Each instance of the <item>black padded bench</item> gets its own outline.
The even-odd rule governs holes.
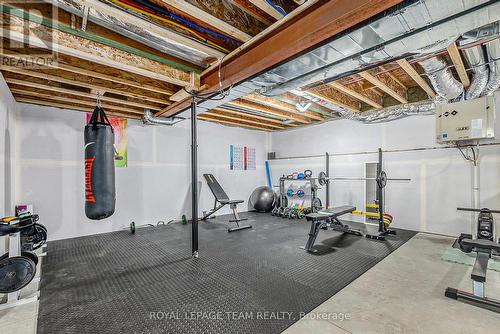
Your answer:
[[[341,206],[320,211],[316,213],[311,213],[306,215],[306,220],[311,222],[311,226],[308,240],[305,246],[305,250],[309,252],[316,252],[314,248],[314,244],[320,229],[329,229],[341,232],[346,233],[362,236],[362,233],[358,230],[352,229],[347,225],[342,223],[338,218],[343,215],[350,213],[356,210],[356,207],[352,206]]]
[[[208,186],[213,194],[215,199],[214,207],[208,213],[203,216],[202,220],[206,220],[217,211],[226,205],[230,205],[233,213],[234,219],[228,222],[236,222],[237,227],[232,228],[228,228],[228,232],[238,231],[244,229],[252,228],[253,227],[250,225],[239,226],[239,222],[247,220],[247,218],[240,218],[237,209],[237,205],[244,202],[244,200],[230,200],[228,196],[223,189],[216,179],[212,174],[203,174]]]

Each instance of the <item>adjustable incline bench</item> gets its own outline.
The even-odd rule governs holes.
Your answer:
[[[230,200],[228,196],[222,188],[221,186],[212,174],[203,174],[209,187],[215,198],[214,207],[208,213],[203,216],[202,220],[206,220],[217,211],[226,205],[229,204],[233,212],[234,219],[228,222],[236,222],[237,227],[232,228],[228,228],[228,232],[231,232],[251,228],[253,227],[250,225],[246,225],[240,226],[239,222],[247,220],[247,218],[240,218],[236,209],[238,204],[245,202],[242,200]]]
[[[352,206],[339,206],[341,207],[332,208],[320,211],[316,213],[311,213],[306,215],[306,220],[311,222],[311,226],[308,240],[304,248],[308,252],[318,252],[313,247],[320,229],[329,229],[345,233],[362,236],[362,233],[358,230],[352,229],[347,225],[342,223],[337,217],[350,213],[356,210],[356,207]]]

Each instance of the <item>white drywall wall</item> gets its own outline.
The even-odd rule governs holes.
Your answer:
[[[83,130],[85,123],[85,113],[20,103],[20,110],[17,114],[17,146],[16,175],[17,179],[16,202],[33,204],[35,212],[39,214],[41,223],[48,227],[50,240],[59,239],[117,230],[126,227],[133,221],[139,224],[178,219],[185,213],[190,217],[190,133],[188,120],[172,127],[158,126],[144,126],[141,122],[129,120],[128,130],[128,168],[116,168],[116,182],[117,202],[115,214],[110,218],[100,221],[91,221],[84,216],[84,203]],[[266,134],[262,132],[228,127],[200,121],[198,134],[199,146],[199,182],[201,186],[200,211],[212,208],[214,199],[203,178],[202,173],[213,173],[232,199],[244,199],[245,203],[238,206],[240,211],[247,211],[247,201],[253,189],[266,183],[264,163],[266,152]],[[229,144],[252,146],[256,148],[257,160],[257,169],[253,171],[229,171]],[[230,212],[227,206],[220,214]]]
[[[455,211],[458,206],[471,206],[471,165],[464,160],[456,149],[438,149],[384,154],[384,168],[391,178],[412,178],[411,182],[390,182],[386,189],[386,210],[395,216],[394,227],[452,235],[470,231],[470,214]],[[276,151],[278,157],[331,153],[344,153],[374,151],[380,146],[385,150],[441,146],[435,143],[435,116],[416,116],[386,123],[366,125],[350,120],[339,120],[295,130],[273,133],[271,139],[272,151]],[[481,203],[482,207],[500,208],[500,145],[480,148],[481,192]],[[376,154],[359,155],[348,154],[340,156],[331,155],[330,166],[330,176],[343,176],[364,177],[364,162],[376,162],[378,158]],[[332,183],[330,204],[335,206],[351,204],[362,210],[364,209],[364,181],[336,181]],[[274,183],[280,175],[303,170],[307,168],[312,169],[315,175],[325,168],[324,158],[276,160],[270,162]],[[500,143],[500,121],[498,116],[496,122],[496,135]],[[496,113],[500,113],[499,95],[496,99]],[[362,220],[360,216],[352,215],[349,219]],[[325,200],[324,189],[320,192],[321,200]],[[500,218],[496,216],[497,226]]]
[[[0,216],[6,216],[14,214],[14,163],[15,141],[15,113],[16,103],[1,74],[0,75],[0,183],[2,187],[0,190]],[[5,239],[8,237],[0,237],[0,254],[3,254],[3,250],[5,246]]]

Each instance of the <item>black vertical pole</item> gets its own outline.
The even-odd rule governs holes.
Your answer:
[[[329,154],[327,151],[325,154],[325,163],[326,173],[327,179],[330,175],[330,161]],[[330,180],[328,180],[328,182],[326,184],[326,208],[327,210],[330,206]]]
[[[385,230],[384,219],[383,214],[384,216],[384,205],[383,192],[383,188],[380,187],[379,182],[377,182],[377,197],[379,208],[379,232],[384,232]],[[383,164],[382,157],[382,150],[380,147],[378,150],[378,156],[377,175],[377,179],[381,174],[382,169],[383,171],[382,162]]]
[[[198,196],[197,185],[198,180],[197,171],[197,128],[196,107],[196,103],[195,96],[192,96],[191,109],[191,161],[192,203],[192,255],[194,258],[198,258],[198,201],[197,194]]]

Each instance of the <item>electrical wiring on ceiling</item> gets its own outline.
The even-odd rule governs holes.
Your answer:
[[[200,25],[170,11],[166,8],[157,5],[147,0],[132,0],[139,4],[157,12],[165,15],[171,18],[182,22],[192,27],[203,31],[209,34],[234,43],[237,44],[242,44],[242,42],[218,32]]]
[[[197,39],[217,49],[226,53],[231,51],[225,47],[220,45],[214,40],[208,36],[187,27],[164,16],[164,15],[173,14],[169,17],[175,16],[180,18],[180,16],[175,15],[160,7],[143,1],[121,0],[109,0],[119,6],[120,6],[147,16],[151,18],[156,19],[179,28],[193,36]],[[242,43],[238,41],[206,28],[198,25],[183,18],[183,22],[189,22],[193,26],[199,27],[199,29],[218,37],[231,42],[240,44]],[[157,13],[155,9],[161,10],[161,13]],[[140,1],[143,4],[139,4]],[[156,7],[154,9],[150,7]]]
[[[284,16],[288,15],[287,14],[287,12],[281,7],[277,5],[271,0],[266,0],[267,3],[277,11]]]

